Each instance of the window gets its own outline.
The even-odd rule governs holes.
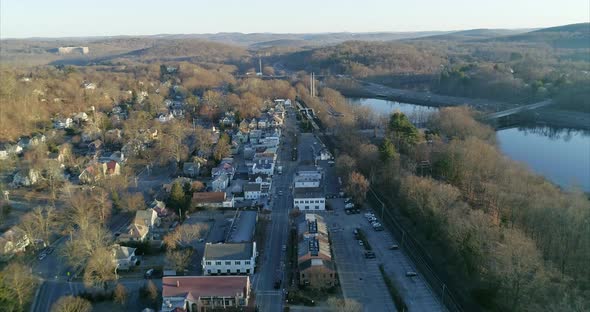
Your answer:
[[[217,271],[218,274],[221,274],[221,270],[219,268]]]
[[[227,273],[230,274],[231,273],[230,269],[227,269]]]
[[[309,206],[306,205],[305,208],[306,210],[309,209]]]
[[[241,261],[235,261],[235,265],[241,265]]]
[[[211,274],[211,270],[209,268],[207,271],[208,274]]]
[[[245,265],[249,265],[252,263],[249,261],[245,261]]]
[[[206,261],[206,265],[211,265],[211,261]]]
[[[250,269],[246,269],[246,273],[249,274],[250,274]]]
[[[320,203],[324,203],[324,202],[323,198],[321,201],[320,199]]]
[[[216,265],[220,265],[223,263],[220,261],[216,261]]]
[[[241,273],[239,268],[238,270],[237,268],[237,271],[236,271],[239,275]]]
[[[318,204],[317,206],[316,204],[315,209],[318,210],[319,208]]]
[[[225,265],[231,265],[231,261],[225,261]]]

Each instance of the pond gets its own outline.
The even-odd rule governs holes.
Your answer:
[[[590,132],[582,130],[554,128],[550,126],[524,126],[498,130],[497,135],[500,150],[512,159],[526,164],[535,172],[546,177],[554,183],[565,188],[578,187],[586,192],[590,192]],[[437,111],[438,108],[378,99],[348,98],[349,102],[353,105],[361,105],[371,107],[375,113],[382,115],[388,115],[395,111],[404,112],[414,123],[421,123],[426,120],[427,116]]]

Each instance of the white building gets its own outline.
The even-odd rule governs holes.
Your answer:
[[[320,188],[295,188],[293,198],[293,207],[302,211],[317,210],[325,210],[325,196]]]
[[[260,198],[261,194],[261,184],[259,183],[248,183],[244,185],[244,198],[248,200],[257,200]]]
[[[229,275],[252,274],[254,273],[256,257],[257,253],[256,248],[256,242],[250,243],[226,243],[214,244],[208,243],[206,244],[202,262],[203,271],[205,275]]]

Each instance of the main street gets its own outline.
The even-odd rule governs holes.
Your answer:
[[[294,174],[298,163],[291,160],[291,152],[294,142],[293,134],[298,133],[293,117],[287,117],[285,121],[285,126],[283,130],[284,137],[281,141],[281,147],[278,152],[278,165],[283,167],[282,174],[274,174],[272,184],[271,221],[266,234],[266,241],[262,255],[263,259],[257,273],[254,277],[254,286],[257,305],[261,311],[282,311],[283,299],[284,295],[282,289],[287,287],[285,277],[286,255],[282,248],[283,245],[287,246],[288,235],[290,226],[289,221],[289,214],[292,204],[292,198],[289,190],[292,183]],[[274,286],[275,282],[280,280],[282,284],[279,290],[275,289]]]

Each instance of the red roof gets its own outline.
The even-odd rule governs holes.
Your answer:
[[[225,192],[194,192],[193,195],[192,201],[197,204],[200,203],[222,203],[225,199],[226,195]]]
[[[250,285],[248,276],[167,276],[162,279],[163,290],[162,297],[191,297],[196,300],[201,297],[208,297],[212,296],[225,297],[233,297],[239,294],[245,298],[249,295],[249,290]]]

